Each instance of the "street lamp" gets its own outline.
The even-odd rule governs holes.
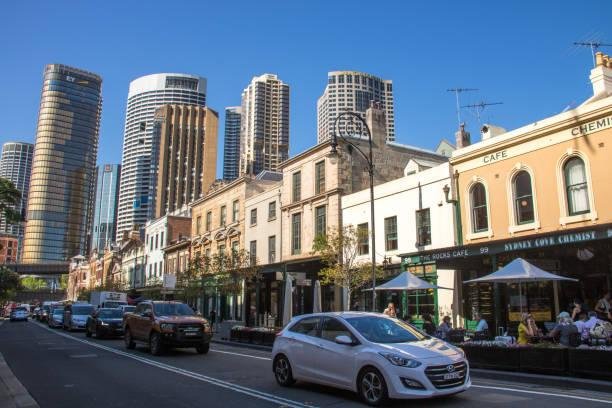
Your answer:
[[[367,168],[369,175],[370,198],[371,228],[372,245],[371,252],[372,263],[371,267],[372,281],[372,311],[376,312],[376,250],[375,244],[376,240],[375,229],[374,200],[374,172],[373,153],[372,136],[369,126],[359,113],[347,111],[341,113],[335,118],[331,140],[331,149],[328,155],[332,157],[338,157],[338,136],[348,145],[360,153],[367,163]],[[357,135],[361,136],[365,134],[368,138],[368,145],[369,149],[368,154],[364,153],[357,145],[349,141],[347,137]],[[341,120],[344,120],[343,127],[339,126]]]

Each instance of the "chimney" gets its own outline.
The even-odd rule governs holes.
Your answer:
[[[370,128],[372,139],[373,145],[376,146],[381,147],[385,145],[387,137],[386,121],[385,112],[381,108],[380,103],[375,101],[370,101],[370,107],[366,111],[366,122]]]
[[[456,145],[456,149],[458,149],[469,146],[471,144],[470,137],[470,133],[465,130],[465,123],[461,123],[459,129],[455,134]]]
[[[490,124],[484,124],[481,128],[480,133],[481,131],[481,139],[483,140],[487,140],[494,137],[498,136],[507,132],[507,130],[501,127],[492,125]]]
[[[592,84],[594,97],[600,95],[604,97],[612,94],[612,58],[600,52],[596,52],[596,66],[591,70],[590,79]]]

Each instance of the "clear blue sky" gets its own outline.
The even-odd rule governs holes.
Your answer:
[[[291,155],[316,144],[316,101],[324,89],[328,70],[350,69],[368,72],[394,81],[397,141],[433,149],[441,138],[451,139],[457,127],[454,96],[446,92],[447,87],[479,87],[481,92],[465,94],[462,103],[504,102],[485,111],[483,120],[512,129],[562,111],[569,104],[577,105],[592,93],[588,76],[592,65],[590,51],[572,46],[573,41],[595,40],[612,43],[610,20],[612,1],[518,1],[514,2],[468,1],[296,1],[120,1],[10,1],[0,4],[0,142],[15,140],[34,141],[43,70],[46,63],[63,63],[96,72],[103,77],[103,106],[98,163],[120,163],[126,100],[129,82],[139,76],[159,72],[186,72],[208,78],[208,105],[221,113],[226,106],[239,105],[241,91],[255,74],[275,73],[291,86]],[[466,111],[463,115],[474,135],[478,127],[476,118]],[[218,174],[221,174],[223,125],[221,121]]]

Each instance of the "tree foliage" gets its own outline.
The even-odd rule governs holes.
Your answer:
[[[5,220],[9,224],[13,224],[22,220],[21,213],[14,208],[19,204],[21,198],[21,193],[12,182],[4,178],[0,178],[0,217]]]
[[[21,284],[21,280],[19,275],[11,270],[3,266],[0,266],[0,300],[10,300],[14,296],[16,292],[22,288]]]
[[[241,295],[243,290],[243,282],[256,278],[260,271],[256,257],[252,256],[248,251],[241,249],[236,251],[232,251],[229,255],[223,252],[218,252],[210,257],[206,270],[206,275],[214,280],[215,285],[221,293],[231,295]]]
[[[342,227],[330,228],[326,235],[318,235],[313,242],[313,254],[318,254],[325,267],[319,271],[319,279],[322,285],[337,285],[343,287],[347,292],[347,298],[350,299],[353,292],[365,287],[371,282],[372,276],[371,262],[360,262],[357,260],[360,241],[368,236],[362,235],[351,225]],[[376,268],[376,272],[377,278],[381,278],[384,274],[380,268]],[[350,305],[344,306],[349,309]]]
[[[31,276],[27,276],[21,279],[21,285],[22,285],[24,289],[33,291],[35,290],[39,290],[47,287],[47,283],[44,279]]]

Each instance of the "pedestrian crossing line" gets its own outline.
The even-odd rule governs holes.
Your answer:
[[[69,339],[122,356],[138,361],[142,363],[191,378],[199,381],[204,382],[239,393],[281,405],[290,408],[315,408],[315,406],[310,404],[306,404],[268,393],[229,382],[190,371],[142,357],[83,339],[77,338],[67,334],[55,331],[49,328],[40,325],[36,325],[39,327],[57,335]]]
[[[525,390],[513,388],[494,386],[489,386],[479,385],[472,383],[472,388],[478,388],[511,392],[549,396],[574,399],[592,402],[596,402],[608,404],[612,404],[612,400],[605,400],[579,396],[571,395],[563,393],[553,393],[538,391]]]

